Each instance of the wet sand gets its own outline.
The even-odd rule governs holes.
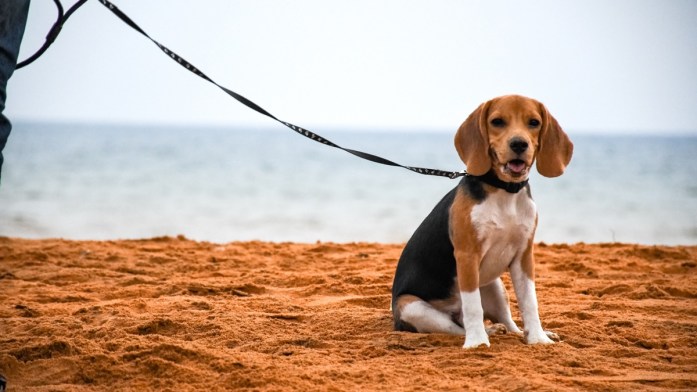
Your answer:
[[[697,390],[697,246],[673,247],[612,244],[536,245],[537,287],[543,326],[561,335],[562,341],[550,346],[526,346],[519,337],[508,335],[492,336],[490,349],[462,350],[463,337],[393,332],[389,308],[391,280],[403,244],[312,244],[247,242],[220,244],[194,242],[182,237],[124,241],[84,241],[0,239],[0,371],[9,379],[9,391],[71,391],[374,390],[507,390],[556,390],[651,391]],[[515,303],[508,277],[504,280]],[[514,319],[521,319],[513,303]]]

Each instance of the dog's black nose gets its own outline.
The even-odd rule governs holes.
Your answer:
[[[521,139],[516,138],[511,141],[509,145],[512,151],[518,154],[520,154],[527,150],[528,146],[527,142]]]

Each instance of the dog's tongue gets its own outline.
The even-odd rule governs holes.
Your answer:
[[[514,160],[507,163],[507,165],[508,169],[512,172],[518,174],[522,173],[525,169],[525,164],[523,161],[519,160]]]

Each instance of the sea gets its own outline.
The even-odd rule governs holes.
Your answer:
[[[191,239],[218,243],[253,240],[281,242],[405,242],[432,208],[460,180],[420,175],[401,168],[375,164],[305,138],[285,128],[263,127],[232,128],[218,127],[44,123],[16,122],[4,152],[5,159],[0,186],[0,236],[27,238],[58,238],[88,240],[134,239],[182,235]],[[552,180],[533,173],[529,182],[540,214],[536,240],[547,243],[580,243],[697,244],[697,136],[606,135],[568,132],[575,145],[574,156],[565,174]],[[339,145],[372,153],[402,164],[452,171],[465,169],[454,149],[452,132],[314,130]]]

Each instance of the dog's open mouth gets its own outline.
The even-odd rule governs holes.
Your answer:
[[[505,169],[513,175],[515,176],[519,176],[524,174],[527,168],[525,161],[518,159],[514,159],[510,161],[505,165]]]

